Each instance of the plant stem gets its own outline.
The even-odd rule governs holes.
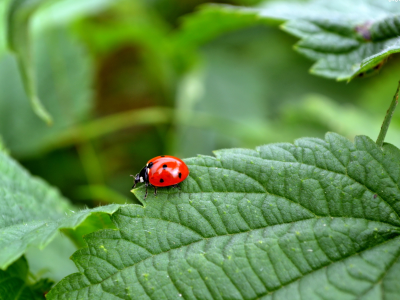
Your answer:
[[[380,132],[378,137],[376,143],[379,147],[382,147],[383,145],[384,140],[390,124],[393,114],[398,103],[398,97],[400,86],[400,80],[399,82],[396,93],[395,94],[388,110],[387,111],[385,118],[382,124]]]

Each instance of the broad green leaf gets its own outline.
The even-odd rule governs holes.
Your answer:
[[[8,267],[5,271],[0,270],[0,300],[15,300],[19,299],[23,300],[38,299],[44,299],[44,293],[49,291],[53,283],[50,281],[45,279],[39,281],[35,283],[31,283],[28,278],[28,271],[29,271],[27,262],[25,258],[21,256],[21,258]]]
[[[9,0],[9,6],[7,12],[7,16],[6,20],[7,24],[3,24],[7,29],[7,39],[9,47],[16,55],[17,60],[23,83],[25,92],[29,99],[34,112],[49,125],[52,124],[52,118],[43,105],[39,97],[36,84],[33,56],[32,52],[31,29],[31,19],[34,13],[46,0]]]
[[[299,139],[293,144],[284,143],[261,146],[255,150],[243,149],[227,149],[214,152],[216,157],[202,156],[186,160],[191,174],[181,185],[182,191],[173,188],[159,189],[157,197],[150,192],[143,206],[127,204],[111,216],[118,230],[103,230],[85,236],[87,247],[76,252],[72,258],[80,271],[58,282],[48,295],[49,299],[280,299],[393,299],[400,298],[400,290],[397,279],[400,274],[399,254],[400,214],[400,150],[387,144],[382,151],[369,137],[360,136],[352,143],[340,135],[329,133],[325,140],[310,138]],[[133,190],[139,200],[143,199],[144,187]]]
[[[0,205],[2,208],[0,215],[0,269],[4,269],[26,252],[28,247],[34,247],[43,248],[52,241],[60,229],[74,229],[93,213],[97,213],[101,212],[110,214],[117,210],[120,205],[112,205],[77,211],[63,198],[57,190],[51,187],[41,179],[33,177],[29,174],[11,158],[4,153],[0,151]]]

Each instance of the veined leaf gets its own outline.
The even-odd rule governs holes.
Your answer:
[[[46,246],[55,236],[59,229],[75,228],[93,213],[102,212],[110,214],[116,211],[119,205],[112,205],[83,210],[75,212],[73,206],[68,203],[66,199],[61,196],[59,192],[40,179],[33,177],[29,174],[13,160],[0,150],[0,206],[2,207],[0,215],[0,269],[4,269],[24,254],[27,248],[31,246],[42,248]]]
[[[317,75],[338,80],[350,80],[356,76],[363,76],[372,73],[380,68],[391,54],[400,52],[400,6],[394,1],[362,0],[349,1],[343,0],[335,1],[313,0],[305,2],[269,2],[257,8],[243,8],[223,5],[210,7],[204,6],[204,13],[196,15],[194,20],[200,19],[200,15],[204,19],[206,15],[212,16],[210,12],[214,14],[218,13],[229,19],[231,24],[238,26],[242,25],[259,24],[261,20],[285,23],[281,27],[286,31],[302,39],[295,47],[296,50],[311,59],[317,61],[311,68],[311,72]],[[246,16],[247,22],[242,22]]]
[[[398,37],[400,33],[400,6],[395,2],[388,1],[366,0],[348,1],[342,0],[333,2],[320,0],[314,0],[307,3],[275,3],[267,4],[259,10],[260,16],[267,17],[281,18],[288,21],[281,27],[286,31],[300,38],[300,42],[296,45],[295,49],[316,62],[310,70],[314,74],[339,80],[350,80],[356,76],[363,76],[379,69],[389,55],[400,51],[400,41]]]
[[[330,132],[324,140],[309,138],[298,139],[294,144],[273,144],[259,147],[255,150],[243,149],[231,149],[215,151],[216,157],[202,156],[186,160],[191,174],[181,185],[182,191],[173,188],[159,189],[157,197],[150,192],[143,206],[127,204],[111,216],[118,230],[103,230],[85,236],[87,247],[76,252],[72,257],[80,272],[67,277],[56,285],[48,295],[49,299],[291,299],[394,299],[400,297],[400,290],[397,279],[400,274],[399,255],[400,213],[400,150],[387,144],[382,151],[369,137],[358,136],[353,144],[343,137]],[[133,190],[140,200],[144,198],[144,188]]]

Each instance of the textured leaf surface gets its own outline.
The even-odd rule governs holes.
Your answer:
[[[22,257],[11,265],[4,271],[0,270],[0,300],[26,300],[43,299],[44,292],[48,292],[53,284],[50,280],[41,280],[35,283],[29,282],[28,277],[28,265],[26,259]]]
[[[254,9],[225,6],[214,6],[213,11],[219,10],[220,14],[240,22],[242,18],[250,16],[254,13],[258,14],[258,18],[253,17],[253,24],[260,23],[260,19],[280,21],[285,22],[281,27],[286,31],[302,39],[294,48],[309,58],[317,61],[310,70],[314,74],[339,80],[349,80],[354,77],[367,75],[379,69],[384,62],[391,54],[400,52],[400,6],[394,1],[364,0],[348,1],[344,0],[334,1],[315,0],[299,3],[293,2],[268,2],[258,8]]]
[[[400,33],[400,6],[395,2],[387,1],[367,0],[348,1],[342,0],[333,2],[320,0],[316,0],[303,4],[297,4],[279,3],[266,6],[259,11],[261,16],[278,17],[288,21],[283,25],[283,29],[301,39],[295,49],[316,62],[311,69],[312,73],[322,76],[339,80],[349,80],[358,75],[362,76],[368,74],[381,67],[381,63],[391,54],[400,52],[400,41],[398,37]]]
[[[31,176],[13,160],[4,153],[0,151],[0,204],[1,208],[0,217],[0,268],[4,269],[14,261],[24,254],[27,248],[31,246],[42,248],[48,244],[55,236],[59,229],[64,228],[75,228],[87,218],[91,214],[95,212],[103,212],[112,214],[120,205],[112,205],[72,212],[74,208],[58,192],[40,179]]]
[[[365,299],[394,299],[400,297],[400,288],[397,279],[400,274],[399,212],[400,150],[388,144],[383,152],[367,137],[357,137],[354,144],[336,134],[328,134],[325,140],[306,138],[298,140],[293,144],[273,144],[259,147],[255,150],[241,149],[215,151],[216,157],[201,156],[186,160],[191,172],[187,180],[181,184],[182,190],[160,188],[157,198],[150,194],[143,206],[127,204],[111,216],[118,230],[102,230],[86,236],[87,247],[76,252],[72,257],[80,272],[69,276],[60,282],[49,292],[48,299]],[[133,190],[139,199],[143,199],[144,188]]]

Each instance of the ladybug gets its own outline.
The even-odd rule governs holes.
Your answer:
[[[149,184],[155,188],[154,195],[158,194],[157,193],[157,187],[165,187],[170,186],[179,188],[178,184],[187,178],[189,174],[189,170],[186,164],[180,159],[173,156],[163,155],[152,158],[148,161],[146,165],[136,176],[130,175],[130,176],[134,177],[134,183],[131,189],[135,188],[138,182],[145,183],[146,191],[144,199],[146,199],[147,195],[147,188]]]

